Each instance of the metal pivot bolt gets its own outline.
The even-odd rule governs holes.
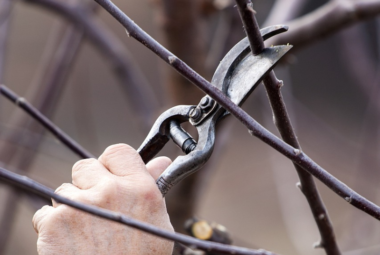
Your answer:
[[[194,150],[196,148],[197,144],[195,140],[190,136],[190,134],[185,131],[180,125],[177,121],[171,121],[170,124],[170,135],[175,144],[176,144],[181,148],[183,152],[187,154]]]
[[[201,109],[205,112],[207,112],[212,109],[212,108],[214,104],[214,100],[211,98],[207,96],[202,98],[199,105]]]
[[[202,110],[200,108],[196,107],[192,109],[189,115],[191,119],[195,121],[196,122],[200,120],[202,116]]]

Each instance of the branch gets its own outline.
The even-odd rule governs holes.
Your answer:
[[[231,101],[228,97],[198,74],[183,62],[166,49],[151,37],[138,26],[116,6],[110,0],[95,0],[126,28],[130,36],[134,38],[152,51],[188,79],[195,85],[209,95],[223,107],[233,115],[249,129],[251,134],[255,136],[288,158],[314,176],[341,197],[354,206],[375,218],[380,220],[380,207],[369,201],[351,189],[320,166],[311,159],[303,152],[287,144],[263,127],[243,110]]]
[[[22,109],[26,112],[37,121],[39,122],[55,136],[65,145],[69,148],[75,153],[82,158],[96,158],[92,154],[87,151],[70,137],[60,129],[40,112],[26,101],[24,98],[20,97],[4,85],[0,85],[0,93],[2,94],[11,101],[16,104]]]
[[[315,42],[357,22],[375,17],[380,14],[380,1],[374,0],[333,0],[314,11],[304,16],[294,20],[289,23],[289,32],[279,35],[268,40],[268,45],[280,45],[289,43],[296,46],[299,48]]]
[[[303,8],[309,1],[307,0],[276,0],[270,12],[265,21],[263,26],[265,27],[266,26],[283,23],[293,19],[301,12]]]
[[[131,59],[131,57],[119,39],[107,30],[101,21],[79,8],[67,4],[63,1],[47,0],[23,0],[27,3],[38,5],[63,17],[69,22],[73,23],[77,26],[82,27],[86,35],[91,39],[90,41],[102,51],[111,61],[115,72],[120,80],[123,89],[125,90],[131,105],[136,113],[136,119],[141,123],[143,128],[148,130],[155,115],[156,111],[159,107],[159,103],[155,94],[144,76]]]
[[[193,248],[225,254],[248,255],[276,255],[273,253],[262,250],[254,250],[233,246],[204,241],[181,234],[177,233],[173,233],[169,231],[160,229],[152,225],[139,221],[133,219],[125,215],[116,212],[74,201],[55,194],[53,190],[25,176],[18,175],[0,167],[0,178],[15,186],[17,186],[24,190],[32,192],[44,198],[51,198],[58,202],[99,217],[105,219],[123,224],[163,238],[168,240],[175,241],[191,246]]]
[[[321,199],[312,176],[311,174],[303,170],[301,167],[294,163],[297,172],[300,179],[301,189],[308,202],[319,230],[321,237],[321,241],[318,247],[323,247],[328,255],[337,255],[341,254],[335,239],[333,228],[326,209]],[[284,141],[299,151],[301,148],[294,130],[291,123],[283,98],[281,91],[283,83],[277,79],[274,72],[272,70],[263,80],[275,119],[275,123]],[[242,23],[254,22],[250,30],[246,29],[247,35],[250,41],[256,41],[259,46],[256,50],[252,49],[253,52],[261,53],[264,43],[260,33],[254,13],[250,12],[248,7],[251,2],[250,0],[236,0],[242,19],[247,19]]]

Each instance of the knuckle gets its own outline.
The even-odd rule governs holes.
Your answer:
[[[63,183],[62,185],[58,187],[55,191],[55,193],[59,195],[65,192],[72,184],[68,183]]]
[[[157,187],[154,182],[152,182],[147,185],[143,185],[138,189],[139,195],[139,197],[145,201],[149,201],[149,203],[153,203],[153,204],[157,203],[161,203],[163,199],[163,197],[161,193]]]
[[[123,157],[127,155],[130,157],[139,157],[139,155],[137,151],[133,148],[130,146],[126,144],[116,144],[108,147],[107,147],[102,156],[102,157],[106,162],[115,158],[116,157],[123,156]]]
[[[108,204],[117,196],[118,190],[120,186],[119,182],[114,178],[111,178],[107,177],[102,180],[97,187],[98,194],[97,195],[92,197],[91,205],[92,204],[97,205],[103,207]]]
[[[85,159],[77,161],[73,166],[72,171],[73,174],[80,171],[85,169],[89,167],[90,166],[95,163],[96,159],[90,158],[92,159]]]

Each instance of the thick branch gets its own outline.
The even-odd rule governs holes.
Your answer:
[[[109,0],[95,0],[126,28],[129,34],[148,48],[169,64],[195,85],[213,98],[223,107],[233,115],[247,127],[251,132],[251,134],[257,137],[285,156],[317,178],[328,187],[351,204],[375,218],[380,220],[380,207],[369,201],[351,189],[320,166],[311,159],[303,152],[287,144],[263,127],[243,110],[231,101],[228,97],[198,74],[183,62],[162,46],[145,32]]]
[[[380,14],[380,1],[374,0],[335,0],[327,3],[316,10],[304,16],[294,20],[287,24],[290,27],[288,32],[277,36],[268,41],[268,45],[280,45],[289,43],[296,46],[299,48],[315,42],[357,22],[375,17]]]
[[[3,168],[0,168],[0,178],[7,182],[24,190],[33,192],[45,198],[51,198],[58,202],[58,203],[65,204],[77,209],[105,219],[120,223],[166,239],[179,242],[190,246],[196,249],[207,251],[217,252],[219,254],[253,255],[276,255],[273,253],[262,250],[254,250],[212,242],[204,241],[181,234],[177,233],[173,233],[169,231],[160,229],[152,225],[135,220],[123,214],[97,207],[74,201],[55,194],[53,190],[39,183],[32,180],[25,176],[21,176],[11,172]]]
[[[341,254],[335,239],[333,228],[325,207],[321,199],[311,174],[308,173],[296,164],[294,164],[300,179],[303,194],[304,194],[308,202],[319,230],[321,237],[321,242],[319,246],[323,247],[328,255],[337,255]],[[263,80],[275,119],[276,125],[284,141],[295,148],[299,151],[301,149],[286,109],[281,92],[282,82],[277,79],[274,72],[272,70]],[[260,48],[264,43],[258,28],[257,22],[255,18],[250,18],[243,22],[244,24],[251,21],[257,24],[251,26],[257,31],[245,30],[250,41],[260,41]],[[250,0],[236,0],[236,2],[239,7],[240,12],[244,6],[248,6],[250,4]],[[256,50],[252,49],[252,52],[261,53]],[[241,15],[243,19],[246,16]]]
[[[47,129],[55,136],[65,145],[69,148],[75,153],[82,158],[96,158],[92,154],[85,150],[82,146],[77,143],[70,137],[60,129],[39,111],[27,102],[24,98],[20,97],[4,85],[0,85],[0,93],[2,94],[11,101],[16,104]]]

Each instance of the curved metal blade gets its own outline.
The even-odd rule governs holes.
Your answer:
[[[226,55],[222,60],[216,70],[213,76],[211,83],[225,93],[227,88],[224,85],[224,81],[228,74],[232,72],[240,62],[243,59],[251,52],[249,42],[247,36],[234,46]],[[276,25],[261,29],[260,31],[263,38],[265,40],[273,36],[287,31],[288,27],[284,25]]]

